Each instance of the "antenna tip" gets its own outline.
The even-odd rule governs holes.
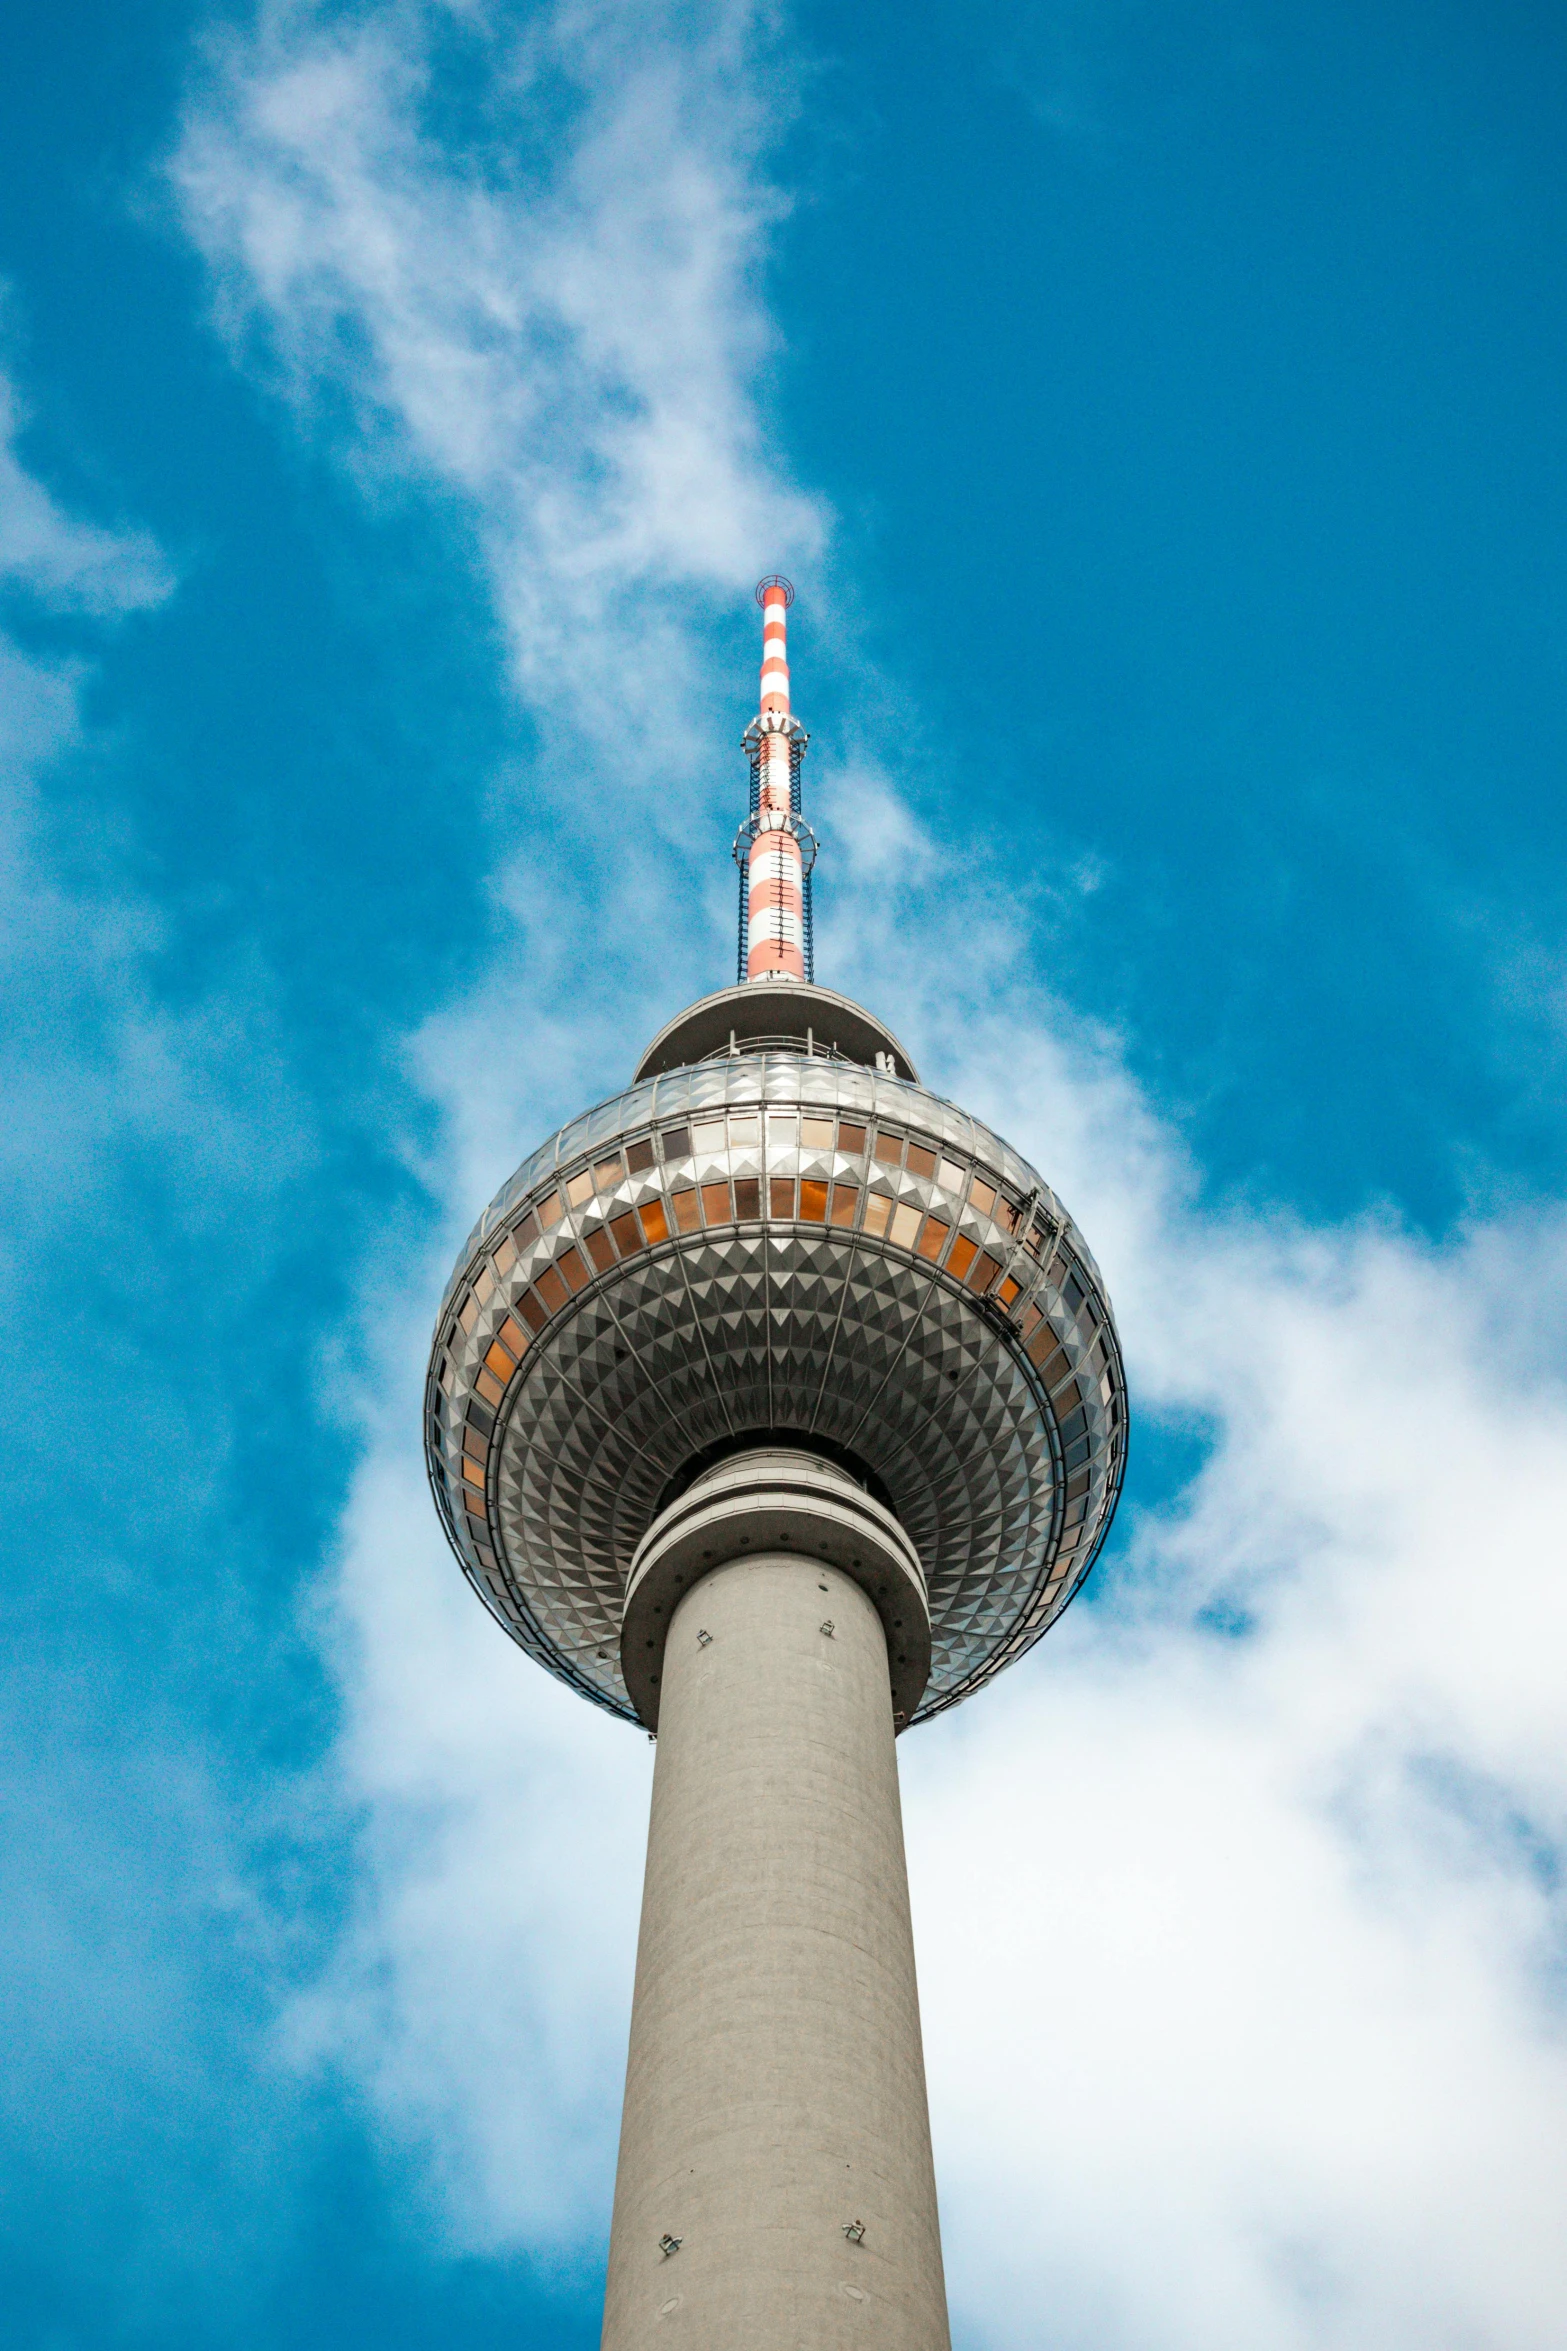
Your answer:
[[[780,595],[786,609],[794,602],[795,591],[791,582],[782,575],[770,575],[758,583],[755,592],[755,598],[758,606],[765,606],[770,596]]]

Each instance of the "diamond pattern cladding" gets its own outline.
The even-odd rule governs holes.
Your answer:
[[[747,1432],[786,1429],[846,1446],[881,1477],[925,1567],[932,1608],[935,1661],[919,1720],[966,1695],[1041,1635],[1081,1582],[1116,1505],[1127,1415],[1120,1352],[1098,1272],[1060,1203],[1025,1162],[975,1121],[913,1085],[850,1066],[781,1052],[671,1073],[587,1114],[531,1157],[477,1226],[443,1301],[427,1392],[427,1448],[437,1504],[464,1569],[493,1611],[528,1652],[602,1706],[633,1718],[618,1672],[619,1617],[629,1561],[671,1480],[706,1445]]]

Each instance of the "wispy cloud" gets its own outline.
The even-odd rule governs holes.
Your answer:
[[[1557,1558],[1567,1495],[1567,1414],[1557,1322],[1567,1282],[1567,1216],[1558,1210],[1425,1246],[1384,1223],[1329,1230],[1203,1207],[1190,1169],[1107,1052],[1016,1001],[947,1045],[941,1077],[1034,1152],[1086,1220],[1117,1300],[1143,1417],[1185,1418],[1206,1437],[1206,1463],[1176,1503],[1137,1524],[1118,1588],[1073,1615],[1025,1669],[905,1756],[931,2063],[958,2296],[994,2342],[1032,2342],[1043,2305],[1064,2345],[1548,2343],[1565,2284],[1545,2186],[1567,2154],[1561,1859],[1567,1812],[1559,1658],[1567,1622]]]
[[[21,462],[15,442],[27,419],[12,379],[0,374],[0,583],[56,611],[77,611],[106,620],[158,604],[170,593],[174,581],[170,567],[150,535],[138,529],[108,530],[67,514],[37,477]]]
[[[1564,2283],[1540,2184],[1561,2169],[1560,1850],[1567,1819],[1555,1553],[1567,1490],[1567,1420],[1549,1331],[1567,1261],[1557,1210],[1423,1244],[1388,1222],[1322,1229],[1214,1203],[1120,1053],[1030,978],[1039,949],[998,865],[941,881],[897,792],[868,770],[845,796],[840,978],[888,1008],[940,1086],[988,1114],[1060,1184],[1109,1272],[1143,1418],[1197,1432],[1203,1464],[1174,1505],[1136,1525],[1120,1580],[987,1698],[910,1741],[905,1761],[940,2157],[957,2303],[975,2340],[1092,2345],[1545,2346]],[[566,8],[527,23],[396,8],[343,18],[279,9],[218,55],[194,102],[176,171],[232,337],[377,496],[410,481],[468,518],[523,698],[550,736],[550,790],[577,767],[585,827],[633,824],[620,711],[634,697],[652,774],[679,780],[687,754],[662,734],[705,724],[724,692],[705,631],[716,601],[823,528],[768,447],[760,266],[778,203],[756,114],[736,94],[764,36],[743,12],[684,17]],[[690,909],[672,905],[673,948],[623,948],[606,985],[593,921],[674,888],[678,858],[615,857],[565,909],[514,866],[491,972],[414,1047],[448,1122],[429,1238],[364,1278],[375,1393],[325,1633],[349,1702],[338,1784],[367,1814],[363,1899],[338,1963],[294,2022],[298,2044],[363,2079],[394,2130],[424,2142],[458,2237],[567,2245],[604,2224],[646,1754],[511,1657],[442,1556],[417,1467],[417,1380],[443,1253],[511,1159],[588,1085],[574,1042],[585,1006],[595,1079],[622,1063],[666,954],[695,967]],[[466,41],[471,110],[455,125],[434,101],[444,39]]]
[[[245,1862],[248,1834],[205,1733],[226,1658],[246,1648],[246,1606],[227,1571],[223,1514],[236,1386],[213,1377],[214,1354],[232,1360],[236,1300],[266,1278],[265,1204],[310,1151],[274,1049],[260,975],[243,968],[211,991],[168,985],[168,928],[109,842],[76,816],[72,788],[113,760],[114,745],[93,725],[87,693],[112,624],[169,594],[173,571],[145,531],[113,532],[75,517],[27,467],[16,443],[23,405],[0,378],[0,564],[9,612],[73,616],[71,659],[48,659],[0,632],[0,1088],[0,1337],[15,1372],[0,1408],[11,1546],[0,1673],[0,2000],[6,2052],[0,2101],[14,2230],[25,2239],[66,2177],[76,2218],[69,2290],[109,2296],[128,2327],[165,2326],[192,2302],[220,2305],[255,2250],[248,2219],[280,2123],[272,2110],[234,2134],[235,2081],[254,2063],[253,2024],[213,2028],[264,2003],[274,1950]],[[201,1650],[202,1705],[185,1711],[178,1690],[182,1645]]]
[[[780,198],[758,166],[790,103],[782,58],[769,57],[759,11],[719,2],[687,10],[578,4],[532,14],[410,5],[342,14],[294,6],[266,8],[254,36],[215,49],[173,167],[191,229],[209,258],[225,329],[338,444],[365,480],[416,477],[459,504],[476,534],[520,683],[538,712],[564,717],[607,749],[630,705],[644,714],[647,773],[678,766],[660,735],[696,688],[689,620],[821,540],[820,509],[793,489],[768,441],[757,393],[777,343],[757,288]],[[476,74],[482,90],[460,125],[443,124],[437,76]]]
[[[2,1051],[8,1117],[0,1138],[0,1182],[11,1181],[6,1246],[13,1251],[40,1216],[55,1217],[90,1159],[88,1131],[107,1111],[120,1118],[156,1120],[156,1099],[169,1096],[156,1071],[168,1059],[147,1006],[134,1006],[136,958],[151,944],[152,920],[147,907],[111,891],[92,902],[55,882],[38,847],[40,777],[80,744],[80,660],[48,660],[0,631],[0,968],[7,989],[8,1017]],[[21,460],[16,444],[26,413],[11,377],[0,373],[0,585],[23,610],[79,613],[107,623],[161,601],[173,586],[169,567],[147,533],[114,533],[69,515]],[[98,1046],[139,1065],[140,1085],[104,1084],[92,1050],[60,1053],[61,1033],[84,1008]],[[112,999],[107,1027],[98,1020]]]
[[[384,1255],[364,1277],[367,1447],[325,1632],[350,1702],[337,1786],[368,1817],[362,1902],[337,1966],[292,2021],[292,2044],[365,2079],[394,2128],[425,2143],[454,2233],[465,2242],[576,2240],[601,2225],[623,2049],[646,1773],[621,1733],[518,1669],[443,1560],[416,1453],[425,1323],[472,1207],[585,1082],[616,1083],[630,1053],[626,1002],[661,1005],[681,964],[699,973],[733,901],[720,873],[710,906],[689,890],[691,814],[744,769],[709,752],[738,696],[708,646],[759,574],[820,545],[824,522],[768,445],[765,375],[777,343],[758,289],[782,199],[764,166],[790,97],[761,15],[742,6],[673,11],[568,5],[527,17],[400,6],[348,14],[280,7],[210,57],[171,169],[233,348],[346,463],[373,505],[412,483],[456,515],[488,582],[513,678],[543,745],[524,782],[529,819],[564,816],[574,850],[549,868],[494,841],[497,954],[475,990],[410,1039],[410,1065],[447,1111],[442,1157],[425,1168],[438,1226],[388,1290]],[[435,86],[456,42],[478,88],[460,123],[443,114]]]
[[[0,629],[0,970],[8,1012],[0,1055],[7,1113],[0,1139],[0,1183],[7,1195],[4,1250],[12,1251],[105,1185],[116,1147],[180,1148],[207,1171],[264,1183],[281,1162],[256,1129],[257,1078],[266,1030],[264,975],[231,972],[232,988],[173,1011],[151,977],[167,942],[164,920],[148,895],[127,883],[111,856],[78,855],[70,883],[60,879],[53,853],[50,788],[65,762],[90,760],[98,750],[83,719],[82,691],[93,673],[93,654],[48,657]],[[23,462],[16,443],[27,413],[12,380],[0,373],[0,585],[22,613],[75,616],[98,625],[93,643],[129,615],[156,607],[174,591],[175,571],[150,535],[137,527],[112,531],[69,514]]]

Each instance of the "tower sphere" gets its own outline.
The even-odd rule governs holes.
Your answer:
[[[791,976],[722,990],[671,1022],[644,1054],[630,1089],[574,1120],[534,1151],[488,1207],[463,1249],[442,1302],[427,1380],[426,1438],[431,1484],[452,1544],[481,1599],[527,1652],[586,1696],[623,1718],[657,1722],[657,1687],[622,1659],[628,1585],[643,1537],[681,1492],[728,1455],[763,1447],[804,1450],[847,1471],[914,1548],[929,1600],[930,1661],[899,1664],[892,1618],[887,1633],[901,1721],[921,1721],[970,1694],[1041,1637],[1080,1585],[1113,1515],[1125,1459],[1126,1403],[1121,1351],[1100,1274],[1076,1226],[1038,1172],[989,1128],[921,1086],[905,1050],[872,1013]]]

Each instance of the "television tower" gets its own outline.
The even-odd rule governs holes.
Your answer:
[[[790,711],[785,583],[759,587],[765,622],[760,710],[742,740],[751,764],[751,810],[740,832],[740,979],[670,1020],[644,1051],[629,1089],[568,1124],[529,1157],[484,1213],[459,1258],[438,1317],[425,1401],[430,1480],[452,1546],[485,1605],[530,1655],[594,1703],[658,1736],[603,2336],[606,2351],[679,2343],[698,2351],[946,2351],[949,2341],[894,1747],[895,1735],[969,1696],[1042,1637],[1080,1586],[1115,1510],[1128,1419],[1121,1353],[1103,1284],[1082,1237],[1040,1174],[987,1127],[923,1088],[903,1044],[875,1014],[813,982],[810,890],[815,841],[799,810],[805,734]]]

